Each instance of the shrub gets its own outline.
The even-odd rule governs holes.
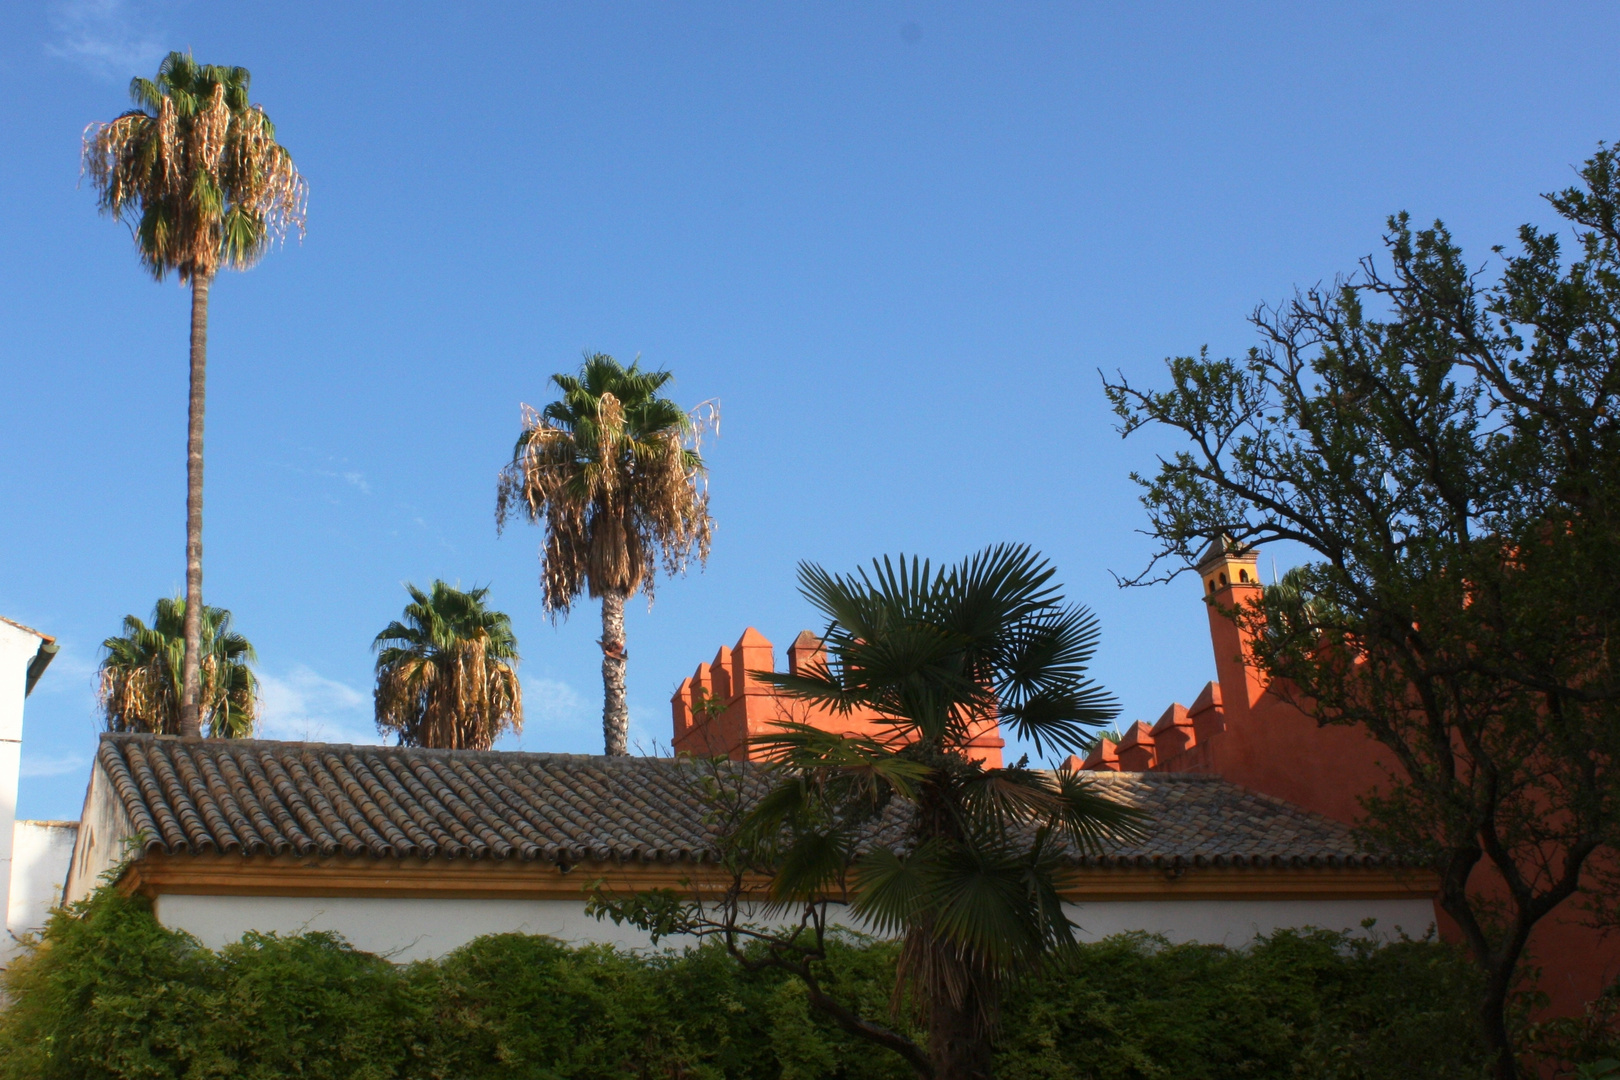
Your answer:
[[[489,1080],[663,1077],[697,1080],[904,1080],[910,1073],[898,1057],[847,1036],[809,1006],[801,986],[777,971],[748,972],[716,945],[647,955],[515,934],[484,937],[440,960],[401,966],[351,948],[331,934],[251,935],[217,953],[157,923],[146,900],[106,889],[53,917],[42,938],[0,977],[8,1004],[0,1015],[0,1080],[131,1080],[298,1077],[326,1080]],[[1238,950],[1126,935],[1080,948],[1072,961],[1031,975],[1006,1002],[996,1068],[1005,1080],[1225,1080],[1304,1077],[1354,1080],[1474,1078],[1482,1074],[1470,1004],[1476,991],[1472,967],[1447,946],[1411,940],[1379,947],[1338,934],[1285,931]],[[888,1005],[897,953],[893,944],[847,940],[830,951],[824,982],[868,1015],[882,1016]]]
[[[1125,935],[1083,947],[1076,961],[1026,980],[1009,1002],[998,1054],[1002,1076],[1033,1080],[1072,1078],[1090,1080],[1219,1080],[1242,1077],[1306,1077],[1337,1080],[1478,1078],[1484,1066],[1471,1005],[1476,991],[1474,970],[1454,949],[1431,942],[1402,941],[1380,947],[1336,933],[1282,931],[1243,950],[1196,944],[1171,945],[1144,935]]]

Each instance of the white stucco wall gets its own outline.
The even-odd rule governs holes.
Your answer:
[[[1141,931],[1163,935],[1174,944],[1192,941],[1238,947],[1261,935],[1268,935],[1280,929],[1312,927],[1391,939],[1401,932],[1421,938],[1434,922],[1434,906],[1430,899],[1312,900],[1184,900],[1153,902],[1107,902],[1065,905],[1065,913],[1079,928],[1077,936],[1083,941],[1095,941],[1118,933]],[[1361,923],[1370,918],[1377,921],[1369,930],[1363,930]]]
[[[93,766],[79,825],[65,891],[65,902],[74,902],[87,896],[100,884],[106,874],[130,855],[127,841],[133,832],[129,819],[114,791],[105,771],[98,760]]]
[[[562,900],[399,899],[207,896],[168,894],[157,897],[154,910],[162,925],[187,931],[212,949],[238,940],[248,930],[292,934],[308,931],[335,931],[359,949],[384,955],[400,963],[444,955],[482,935],[507,932],[547,935],[569,943],[606,942],[630,948],[648,947],[648,937],[633,928],[595,920],[584,913],[582,901]]]
[[[6,926],[11,940],[43,928],[50,909],[59,904],[73,851],[78,822],[17,820],[13,832],[13,856]],[[1,948],[10,942],[0,942]]]
[[[631,928],[589,918],[580,901],[251,897],[172,895],[159,896],[154,909],[163,925],[187,931],[213,949],[237,940],[250,929],[288,934],[317,930],[337,932],[358,948],[404,962],[441,956],[481,935],[505,932],[543,934],[571,943],[604,942],[637,949],[651,945],[645,935]],[[1081,928],[1081,939],[1092,940],[1133,929],[1161,933],[1174,942],[1197,941],[1238,946],[1279,928],[1311,926],[1360,932],[1360,922],[1370,917],[1378,920],[1374,933],[1392,935],[1398,927],[1415,936],[1425,933],[1434,916],[1428,900],[1217,901],[1172,900],[1149,902],[1112,902],[1065,906],[1068,914]],[[659,946],[684,944],[673,939]]]
[[[41,635],[0,619],[0,910],[8,910],[12,865],[13,827],[18,789],[27,668],[40,648]],[[0,935],[0,949],[10,945],[9,936]]]

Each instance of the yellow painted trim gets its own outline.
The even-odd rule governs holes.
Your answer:
[[[126,891],[147,895],[354,896],[385,898],[560,899],[579,900],[599,881],[617,895],[662,888],[718,894],[727,884],[711,864],[582,862],[564,873],[554,864],[513,860],[380,860],[371,858],[213,855],[167,855],[153,853],[131,862],[119,884]],[[1074,873],[1061,890],[1070,902],[1197,899],[1254,900],[1357,899],[1411,899],[1432,897],[1438,887],[1435,875],[1426,872],[1339,868],[1189,868],[1178,872],[1156,869],[1088,869]]]

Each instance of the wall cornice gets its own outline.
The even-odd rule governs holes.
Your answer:
[[[583,900],[599,881],[617,896],[659,888],[719,895],[727,883],[712,864],[582,862],[564,871],[554,864],[513,860],[446,860],[224,855],[172,855],[153,853],[131,862],[120,879],[120,888],[145,895],[300,896],[396,898]],[[1207,868],[1174,871],[1146,868],[1089,868],[1072,873],[1061,890],[1069,902],[1208,900],[1416,899],[1432,897],[1438,885],[1433,874],[1423,871],[1358,868]]]

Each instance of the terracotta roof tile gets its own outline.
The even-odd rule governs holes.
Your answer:
[[[97,758],[147,851],[392,858],[463,858],[570,863],[589,859],[644,862],[699,861],[712,857],[713,834],[695,790],[697,766],[669,759],[504,752],[441,751],[411,748],[103,734]],[[1382,860],[1361,853],[1346,826],[1215,777],[1201,774],[1094,772],[1086,779],[1114,798],[1147,812],[1150,824],[1146,838],[1079,860],[1092,866],[1374,866]]]

